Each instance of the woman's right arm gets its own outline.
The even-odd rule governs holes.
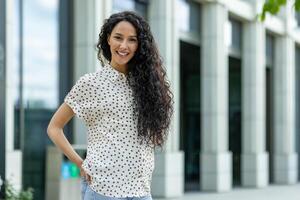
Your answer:
[[[67,139],[64,134],[63,131],[64,126],[68,123],[75,114],[74,113],[72,109],[65,103],[63,103],[58,109],[53,116],[48,126],[47,131],[49,137],[58,148],[67,156],[69,160],[75,163],[81,170],[82,171],[81,167],[83,160],[75,151],[68,140]]]

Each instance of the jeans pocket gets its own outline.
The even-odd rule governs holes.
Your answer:
[[[85,177],[80,177],[81,192],[82,200],[83,200],[86,192],[87,188],[88,185]]]

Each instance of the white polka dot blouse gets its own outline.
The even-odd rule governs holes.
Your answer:
[[[139,197],[148,195],[152,192],[150,190],[152,175],[154,168],[154,149],[144,144],[139,143],[137,129],[137,118],[134,112],[133,106],[134,100],[131,89],[126,78],[126,75],[118,71],[109,65],[104,65],[102,69],[96,72],[87,74],[81,77],[66,96],[64,100],[66,104],[70,106],[76,116],[84,121],[87,127],[87,156],[84,161],[82,167],[92,178],[90,186],[96,192],[106,196],[115,197]]]

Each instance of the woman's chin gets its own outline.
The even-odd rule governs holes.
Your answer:
[[[124,60],[121,60],[123,61],[117,62],[118,67],[119,66],[126,66],[129,61],[128,59]]]

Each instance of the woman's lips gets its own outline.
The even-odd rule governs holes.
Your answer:
[[[118,55],[122,57],[125,57],[130,54],[127,52],[122,52],[116,51]]]

